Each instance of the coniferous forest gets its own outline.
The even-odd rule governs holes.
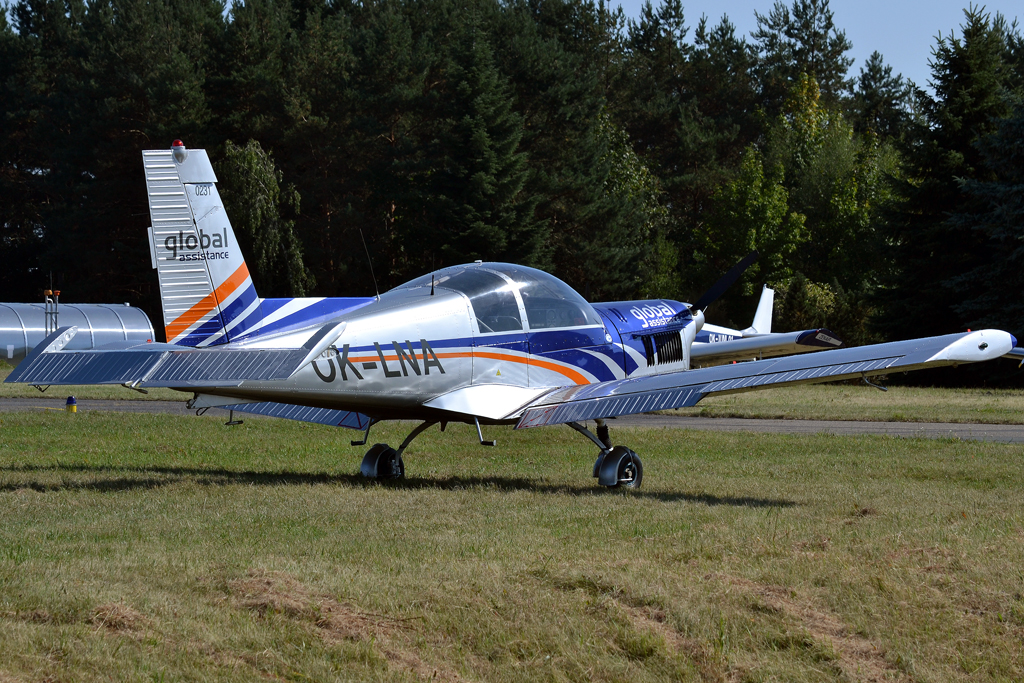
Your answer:
[[[1024,339],[1024,42],[1017,26],[978,7],[968,8],[958,31],[935,39],[929,89],[896,75],[877,52],[855,73],[846,37],[825,0],[780,1],[757,16],[757,31],[741,37],[727,19],[716,24],[686,15],[681,0],[646,6],[636,21],[587,0],[248,0],[225,7],[221,0],[16,0],[0,18],[0,300],[36,302],[51,280],[69,302],[130,301],[159,321],[159,300],[145,235],[149,220],[140,151],[168,147],[175,138],[210,151],[227,207],[261,296],[373,294],[364,237],[381,290],[436,268],[476,259],[513,261],[553,272],[593,301],[645,297],[692,300],[755,247],[762,257],[710,311],[709,320],[746,327],[762,282],[777,287],[778,330],[827,325],[851,344],[941,334],[983,326],[1001,327]]]

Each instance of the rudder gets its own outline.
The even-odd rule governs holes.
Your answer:
[[[226,343],[245,332],[246,322],[260,318],[260,302],[216,187],[217,179],[205,150],[188,150],[177,139],[171,149],[143,151],[143,156],[152,225],[149,234],[152,264],[158,274],[166,337],[168,342],[185,346],[208,346]]]

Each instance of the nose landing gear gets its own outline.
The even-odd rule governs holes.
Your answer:
[[[624,446],[612,446],[608,428],[603,420],[597,420],[597,436],[578,423],[572,422],[566,424],[593,442],[601,449],[593,469],[593,476],[598,479],[598,484],[609,487],[621,487],[631,489],[639,489],[643,476],[643,467],[639,456],[632,450]]]
[[[599,467],[596,462],[598,484],[613,487],[617,486],[625,488],[636,489],[640,487],[643,476],[643,467],[639,456],[629,448],[622,446],[616,446],[610,451],[599,456]]]

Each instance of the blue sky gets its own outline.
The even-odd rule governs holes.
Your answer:
[[[953,30],[958,34],[967,0],[832,0],[829,4],[836,26],[844,32],[853,45],[850,55],[856,60],[850,71],[852,76],[856,76],[867,57],[876,49],[895,70],[920,85],[925,87],[930,77],[928,62],[938,34],[947,35]],[[710,24],[717,24],[724,13],[735,26],[739,35],[747,36],[756,28],[755,11],[767,15],[775,0],[683,0],[687,27],[694,27],[702,15],[707,15]],[[1024,23],[1024,9],[1019,1],[1000,0],[982,5],[991,13],[1001,12],[1009,21],[1016,17]],[[628,17],[636,18],[644,0],[611,0],[612,6],[619,3]],[[790,6],[793,0],[783,0]],[[655,6],[661,1],[651,0]]]

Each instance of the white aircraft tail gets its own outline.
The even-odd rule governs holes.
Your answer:
[[[744,336],[759,335],[763,335],[771,333],[774,298],[775,291],[764,285],[759,303],[755,313],[752,326],[743,330],[742,332]]]
[[[248,318],[260,318],[260,302],[216,187],[217,179],[205,150],[189,150],[177,139],[170,150],[143,151],[143,156],[152,225],[149,236],[152,264],[158,274],[167,342],[187,346],[206,346],[228,343],[235,333],[242,333]]]

